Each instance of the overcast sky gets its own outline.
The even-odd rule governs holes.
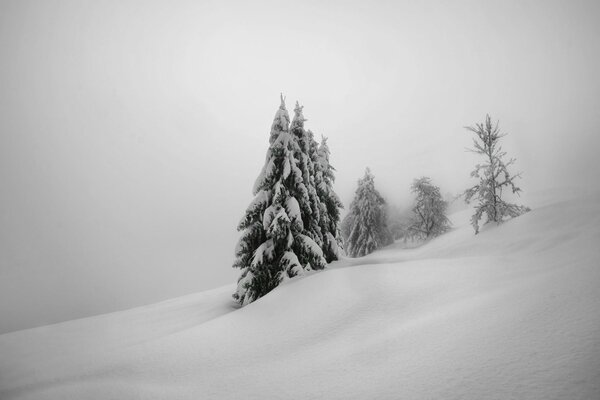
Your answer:
[[[122,309],[235,282],[238,272],[230,267],[238,235],[235,228],[252,196],[251,187],[264,162],[270,126],[283,91],[291,115],[297,99],[305,106],[306,127],[328,137],[337,176],[336,188],[346,206],[366,165],[371,168],[381,191],[391,204],[408,205],[410,180],[426,174],[446,192],[456,193],[466,187],[475,158],[463,150],[471,141],[463,126],[482,121],[489,112],[507,134],[504,148],[518,159],[516,169],[524,172],[522,188],[530,192],[561,184],[597,186],[600,113],[600,2],[596,1],[317,1],[41,1],[0,1],[0,332]]]

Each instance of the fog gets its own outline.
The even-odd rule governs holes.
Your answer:
[[[132,307],[234,282],[239,272],[231,268],[237,224],[252,197],[251,187],[264,162],[271,122],[283,91],[291,114],[297,99],[304,107],[307,128],[327,136],[337,174],[336,189],[347,207],[366,165],[375,173],[376,185],[391,204],[405,206],[410,202],[409,185],[414,177],[427,175],[446,192],[457,193],[467,187],[475,157],[464,150],[472,141],[464,126],[481,122],[488,112],[508,135],[504,140],[505,149],[517,159],[515,170],[524,172],[521,185],[525,192],[560,186],[598,186],[598,151],[600,128],[600,3],[596,1],[338,2],[102,1],[1,1],[0,5],[0,333]]]

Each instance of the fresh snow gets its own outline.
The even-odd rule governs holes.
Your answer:
[[[261,264],[266,260],[271,260],[275,249],[273,243],[273,239],[268,239],[259,246],[256,250],[254,254],[252,262],[252,266],[254,267]]]
[[[302,226],[301,210],[298,201],[292,196],[290,196],[286,201],[285,208],[286,206],[287,213],[291,221],[296,221]]]
[[[558,197],[548,194],[528,203],[534,210],[499,226],[488,224],[476,237],[469,223],[469,209],[451,215],[455,229],[419,248],[405,250],[401,241],[363,258],[341,260],[325,270],[287,281],[268,295],[243,308],[237,308],[231,298],[235,285],[121,312],[0,335],[0,399],[479,399],[600,399],[600,195]]]
[[[297,237],[301,245],[305,252],[314,254],[318,256],[318,257],[322,257],[323,255],[322,250],[316,242],[306,235],[300,234]]]

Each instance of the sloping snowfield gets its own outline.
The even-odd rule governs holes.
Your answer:
[[[230,297],[233,285],[140,308],[0,335],[0,399],[467,399],[600,399],[600,197],[596,195],[551,201],[548,194],[528,203],[535,210],[498,227],[489,225],[476,237],[468,224],[469,212],[454,214],[455,230],[417,249],[406,250],[400,243],[363,258],[338,262],[326,271],[288,282],[264,298],[244,308],[235,309]]]

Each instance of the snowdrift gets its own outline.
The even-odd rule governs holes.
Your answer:
[[[468,224],[469,212],[454,214],[455,230],[417,249],[402,249],[400,242],[364,258],[339,261],[325,271],[287,282],[264,298],[238,310],[230,297],[235,285],[130,310],[0,335],[0,399],[411,399],[600,399],[600,197],[596,195],[552,202],[547,196],[529,204],[535,210],[500,226],[489,226],[476,236]]]

